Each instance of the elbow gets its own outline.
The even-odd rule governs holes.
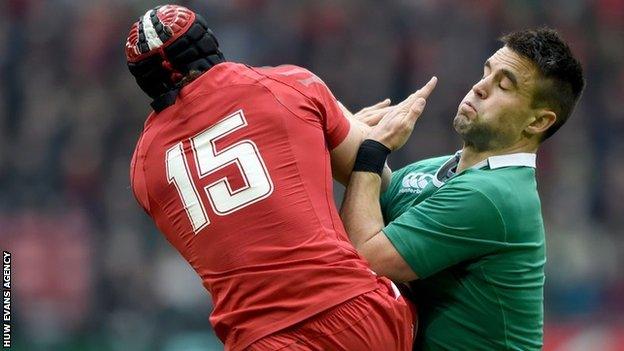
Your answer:
[[[371,263],[371,268],[377,275],[385,277],[397,283],[405,283],[413,280],[413,279],[404,274],[400,271],[386,265],[374,262],[375,263]]]
[[[356,247],[361,256],[369,263],[370,269],[380,276],[383,276],[395,282],[401,283],[411,281],[417,279],[418,277],[402,258],[392,250],[385,250],[380,248],[376,248],[371,245],[367,245],[365,243]]]
[[[365,244],[363,245],[356,246],[356,248],[362,257],[369,263],[370,269],[380,276],[383,276],[397,282],[402,282],[398,273],[393,268],[388,261],[383,258],[384,253],[377,250],[373,250]]]

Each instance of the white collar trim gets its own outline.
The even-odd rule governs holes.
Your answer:
[[[487,159],[490,169],[503,168],[503,167],[520,166],[536,168],[536,154],[532,153],[515,153],[513,154],[492,156]]]
[[[515,153],[511,154],[491,156],[469,168],[474,169],[479,169],[487,166],[491,169],[518,166],[536,168],[536,154],[532,153]],[[441,170],[449,166],[453,162],[458,163],[461,154],[461,150],[459,150],[437,170],[433,178],[433,184],[437,187],[441,186],[446,182],[439,180]]]

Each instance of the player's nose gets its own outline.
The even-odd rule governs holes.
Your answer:
[[[487,98],[488,95],[487,90],[487,83],[486,79],[481,79],[475,84],[473,86],[471,90],[478,98],[483,99]]]

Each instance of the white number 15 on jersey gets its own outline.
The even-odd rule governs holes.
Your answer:
[[[250,140],[241,140],[217,152],[216,142],[221,138],[248,125],[243,112],[240,110],[223,119],[190,139],[191,146],[195,161],[198,178],[201,179],[233,163],[237,165],[242,174],[245,186],[240,189],[233,191],[227,178],[223,177],[203,187],[213,211],[218,215],[223,216],[234,212],[268,197],[273,192],[273,184],[262,158],[255,143]],[[194,183],[183,149],[183,143],[179,142],[168,150],[166,154],[166,171],[168,182],[174,184],[177,190],[195,233],[210,224],[205,205],[200,198],[198,188]]]

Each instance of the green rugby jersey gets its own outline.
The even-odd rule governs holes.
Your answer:
[[[458,154],[430,159],[412,164],[394,173],[389,187],[381,196],[381,206],[387,226],[382,230],[420,279],[410,283],[418,306],[419,328],[415,344],[415,350],[538,350],[542,348],[543,328],[543,297],[545,253],[545,236],[535,176],[535,154],[515,154],[491,157],[477,165],[458,174],[454,174],[459,158]]]

